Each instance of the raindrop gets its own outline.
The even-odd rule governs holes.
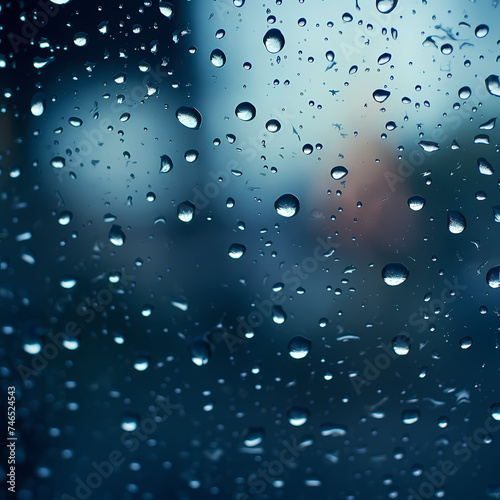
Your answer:
[[[374,91],[372,95],[375,101],[379,103],[383,103],[390,95],[390,92],[386,90],[382,89],[378,89]]]
[[[399,0],[376,0],[376,7],[379,12],[385,14],[387,14],[393,11],[397,5],[398,1]]]
[[[211,357],[211,348],[207,341],[202,338],[198,338],[193,341],[190,346],[191,355],[191,359],[194,364],[198,366],[202,366],[207,364]]]
[[[490,269],[489,269],[486,275],[486,279],[487,283],[490,287],[495,289],[500,287],[500,266],[496,266]]]
[[[253,447],[257,446],[262,443],[265,434],[263,428],[250,428],[245,431],[244,438],[244,445],[248,447]]]
[[[434,142],[428,141],[421,141],[417,144],[426,152],[429,153],[434,152],[440,149],[440,148],[439,144]]]
[[[160,168],[159,172],[162,173],[166,173],[172,170],[173,166],[173,163],[171,159],[168,155],[162,155],[160,160]]]
[[[122,417],[121,426],[122,430],[126,431],[127,432],[132,432],[137,429],[137,427],[139,419],[138,415],[131,413],[127,413]]]
[[[76,286],[77,282],[77,280],[68,276],[60,281],[60,286],[65,289],[71,289]]]
[[[134,361],[134,365],[133,365],[135,369],[136,370],[141,372],[146,370],[149,366],[149,356],[146,354],[136,354],[135,360]]]
[[[333,51],[327,51],[325,55],[326,58],[328,62],[333,62],[335,56]]]
[[[118,72],[113,76],[113,80],[118,84],[122,84],[126,82],[126,73],[122,72]]]
[[[65,160],[63,157],[59,156],[54,156],[50,161],[50,165],[55,168],[59,169],[64,167],[65,165]]]
[[[473,340],[471,337],[467,336],[460,339],[460,347],[465,350],[466,349],[470,348],[472,346]]]
[[[343,166],[337,166],[332,168],[331,173],[331,177],[335,180],[339,180],[343,178],[348,174],[348,169]]]
[[[387,63],[391,60],[392,57],[390,53],[384,53],[378,57],[378,64],[383,65]]]
[[[411,197],[410,197],[407,202],[410,209],[414,211],[419,211],[424,208],[426,201],[423,197],[416,195]]]
[[[274,133],[278,132],[281,128],[281,125],[279,121],[275,119],[271,119],[265,124],[266,128],[269,132]]]
[[[232,258],[237,259],[241,258],[244,254],[246,250],[246,248],[243,244],[234,243],[229,247],[228,251],[228,255]]]
[[[198,110],[192,107],[182,106],[176,112],[176,117],[181,124],[188,128],[196,130],[200,128],[202,120],[202,116]]]
[[[300,204],[298,198],[292,194],[284,194],[276,200],[274,206],[277,213],[282,216],[289,218],[294,216],[298,213],[300,208]]]
[[[486,78],[485,83],[486,87],[488,91],[491,95],[500,97],[500,84],[499,77],[500,76],[491,74],[491,75]]]
[[[289,423],[294,426],[300,426],[304,425],[307,421],[309,417],[309,412],[306,408],[298,406],[293,406],[287,410],[287,415]]]
[[[495,126],[496,122],[496,118],[492,118],[483,124],[478,127],[479,129],[484,130],[492,130]]]
[[[244,121],[249,121],[255,118],[256,114],[256,108],[251,103],[247,102],[241,102],[235,109],[235,113],[238,118]]]
[[[159,9],[162,15],[163,15],[169,19],[173,16],[173,10],[174,8],[172,3],[164,1],[160,1],[159,4]]]
[[[311,341],[303,336],[296,336],[291,339],[288,345],[288,352],[290,356],[294,359],[301,359],[305,357],[309,354],[311,347]]]
[[[390,286],[397,286],[401,284],[406,281],[409,276],[409,272],[407,268],[401,263],[397,262],[393,262],[387,264],[382,271],[382,277],[385,283]]]
[[[121,229],[121,226],[117,225],[114,224],[111,228],[108,236],[111,243],[116,246],[122,246],[124,243],[126,238],[124,234]]]
[[[488,33],[489,32],[489,28],[487,25],[483,24],[479,25],[478,25],[475,30],[475,34],[477,38],[481,38],[485,37]]]
[[[46,105],[45,95],[42,93],[37,93],[32,97],[31,104],[31,113],[35,116],[40,116],[44,113]]]
[[[70,117],[68,121],[70,125],[71,125],[74,127],[78,127],[82,126],[83,122],[82,119],[81,119],[77,117]]]
[[[192,163],[196,161],[198,159],[199,153],[197,150],[190,150],[186,151],[184,156],[186,161],[190,163]]]
[[[84,46],[87,44],[87,40],[88,34],[84,32],[80,32],[76,34],[75,33],[73,40],[75,45],[80,46]]]
[[[468,99],[471,95],[471,91],[470,87],[466,86],[463,86],[458,92],[458,96],[462,99]]]
[[[278,324],[282,324],[286,321],[287,317],[286,313],[285,312],[282,307],[278,305],[274,305],[273,308],[273,314],[272,318],[274,323]]]
[[[492,175],[494,174],[494,170],[490,163],[484,158],[480,157],[477,161],[479,172],[484,175]]]
[[[495,420],[500,421],[500,403],[496,403],[491,405],[489,410],[491,415]]]
[[[417,410],[404,410],[402,414],[402,420],[404,424],[410,425],[415,423],[419,420],[420,416],[420,412]]]
[[[410,350],[412,342],[411,342],[410,338],[404,335],[397,335],[392,340],[392,345],[394,352],[398,355],[402,356],[408,354]]]
[[[72,212],[68,211],[64,211],[62,212],[61,212],[58,219],[58,223],[63,226],[64,226],[70,223],[72,219],[73,215]]]
[[[458,234],[462,233],[465,229],[467,224],[466,225],[466,220],[462,213],[458,211],[448,211],[448,228],[451,234]]]
[[[450,44],[445,44],[443,45],[442,45],[440,50],[444,55],[448,55],[452,53],[453,51],[453,46]]]
[[[342,15],[342,20],[347,23],[347,22],[351,22],[353,19],[352,15],[350,13],[346,12]]]
[[[279,29],[272,28],[265,34],[263,38],[263,42],[266,48],[270,53],[274,54],[280,52],[283,48],[285,44],[284,36]]]
[[[217,48],[212,51],[210,55],[210,60],[213,65],[218,68],[219,68],[223,67],[226,63],[226,56],[224,52],[220,49]]]
[[[177,216],[180,221],[187,223],[191,222],[195,214],[195,205],[188,201],[183,202],[178,205]]]
[[[327,437],[327,436],[332,437],[342,437],[346,435],[347,433],[347,428],[336,425],[328,424],[323,424],[321,427],[321,435]]]

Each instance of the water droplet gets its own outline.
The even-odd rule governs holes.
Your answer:
[[[182,106],[176,112],[176,117],[181,124],[190,129],[196,130],[200,128],[202,120],[202,116],[198,110],[192,107]]]
[[[77,117],[70,117],[68,121],[70,125],[71,125],[74,127],[78,127],[82,126],[83,122],[83,120]]]
[[[207,364],[211,357],[211,348],[207,341],[202,338],[197,338],[191,343],[190,347],[191,355],[191,359],[194,364],[198,366],[202,366]]]
[[[286,321],[287,317],[286,313],[285,312],[282,307],[278,305],[274,305],[273,308],[273,314],[272,318],[274,323],[278,324],[282,324]]]
[[[58,223],[63,226],[64,226],[70,223],[72,219],[73,215],[72,212],[68,211],[64,211],[62,212],[61,212],[58,219]]]
[[[118,84],[122,84],[126,82],[127,75],[123,72],[118,72],[113,76],[113,80]]]
[[[226,56],[224,52],[220,49],[217,48],[212,51],[210,56],[210,60],[213,65],[218,68],[219,68],[223,67],[226,63]]]
[[[229,247],[228,251],[228,255],[232,258],[237,259],[241,258],[244,254],[246,250],[246,248],[243,244],[234,243]]]
[[[256,114],[256,108],[251,103],[247,102],[241,102],[235,109],[235,113],[238,118],[244,121],[249,121],[255,118]]]
[[[195,214],[195,205],[189,201],[185,201],[178,205],[177,216],[179,220],[185,223],[191,222]]]
[[[348,430],[344,427],[336,425],[330,424],[323,424],[320,431],[322,436],[337,437],[342,437],[346,435]]]
[[[347,22],[351,22],[353,19],[352,15],[350,13],[346,12],[342,15],[342,20],[347,23]]]
[[[337,166],[332,168],[331,173],[331,177],[335,180],[339,180],[345,177],[348,173],[348,169],[343,166]]]
[[[265,34],[263,38],[263,42],[266,48],[270,53],[274,54],[280,52],[283,48],[285,44],[285,40],[283,35],[279,29],[272,28]]]
[[[189,150],[187,151],[186,151],[184,156],[186,161],[190,163],[191,163],[195,162],[198,158],[199,156],[199,152],[196,150]]]
[[[298,406],[293,406],[287,410],[287,415],[289,423],[294,426],[300,426],[304,425],[307,421],[309,417],[309,412],[306,408]]]
[[[390,286],[397,286],[401,284],[406,281],[409,276],[409,272],[407,268],[401,263],[397,262],[393,262],[387,264],[382,271],[382,277],[385,283]]]
[[[295,216],[299,212],[300,208],[300,204],[298,198],[292,194],[284,194],[276,200],[274,206],[277,213],[282,216],[288,218]]]
[[[499,77],[500,76],[491,74],[491,75],[486,78],[485,83],[486,87],[488,91],[491,95],[500,97],[500,84]]]
[[[398,355],[402,356],[408,354],[410,350],[412,342],[411,342],[410,338],[404,335],[397,335],[392,340],[392,345],[394,352]]]
[[[173,167],[173,163],[171,159],[168,155],[162,155],[160,159],[160,168],[159,172],[162,173],[168,173]]]
[[[326,58],[328,62],[333,62],[335,56],[333,51],[327,51],[325,55]]]
[[[122,430],[129,432],[132,432],[137,429],[138,421],[139,421],[139,417],[137,414],[133,413],[127,413],[122,417],[121,426]]]
[[[489,269],[486,275],[486,279],[487,283],[490,287],[495,289],[500,287],[500,266],[496,266],[490,269]]]
[[[398,1],[399,0],[376,0],[376,7],[379,12],[385,14],[387,14],[393,11],[397,5]]]
[[[486,36],[489,32],[489,28],[487,25],[483,24],[479,25],[478,25],[475,30],[475,34],[477,38],[482,38]]]
[[[426,201],[423,197],[416,195],[411,197],[410,197],[407,202],[410,209],[414,211],[419,211],[424,208]]]
[[[390,96],[390,92],[386,90],[382,89],[378,89],[374,91],[372,95],[375,101],[379,103],[383,103]]]
[[[458,92],[458,96],[462,99],[468,99],[471,95],[471,91],[470,87],[466,86],[463,86]]]
[[[489,410],[491,415],[495,420],[500,421],[500,403],[495,403],[491,405]]]
[[[402,420],[404,424],[410,425],[415,423],[419,420],[420,416],[420,412],[417,410],[404,410],[402,414]]]
[[[64,167],[65,165],[65,160],[63,157],[59,156],[54,156],[50,161],[50,165],[54,168],[55,168],[59,169]]]
[[[451,234],[458,234],[462,233],[465,229],[467,224],[466,225],[466,220],[462,213],[458,211],[448,211],[448,228]]]
[[[311,341],[303,336],[296,336],[291,339],[288,345],[288,352],[290,356],[294,359],[301,359],[305,357],[309,354],[311,347]]]
[[[35,116],[40,116],[44,113],[46,105],[45,95],[42,93],[37,93],[32,97],[31,104],[31,113]]]
[[[471,337],[467,336],[460,339],[460,347],[465,350],[466,349],[470,348],[472,346],[473,340]]]
[[[265,124],[266,128],[269,132],[274,133],[278,132],[281,128],[281,125],[279,121],[275,119],[271,119]]]
[[[490,144],[490,139],[488,135],[484,134],[479,134],[475,136],[473,142],[475,144],[483,144],[487,145]]]
[[[479,129],[484,130],[492,130],[495,126],[496,122],[496,118],[492,118],[483,124],[478,127]]]
[[[484,158],[480,157],[477,161],[479,172],[483,175],[492,175],[494,174],[494,170],[490,163]]]
[[[87,40],[88,34],[84,32],[80,32],[76,34],[75,33],[73,40],[75,45],[78,46],[84,46],[87,44]]]
[[[163,15],[169,19],[173,16],[173,12],[174,8],[172,3],[165,1],[160,1],[159,4],[159,9],[162,15]]]
[[[439,144],[434,142],[428,141],[421,141],[417,144],[426,152],[429,153],[434,152],[440,149],[440,148]]]
[[[108,236],[111,243],[116,246],[122,246],[124,243],[126,239],[125,234],[121,231],[121,226],[117,225],[114,224],[111,228]]]
[[[453,46],[450,44],[443,44],[440,49],[441,51],[444,55],[448,55],[452,53],[453,51]]]
[[[149,366],[149,356],[146,354],[141,354],[137,353],[134,362],[134,369],[141,372],[146,370]]]
[[[150,317],[152,314],[153,310],[153,306],[148,304],[144,305],[141,311],[141,315],[144,317]]]
[[[387,63],[391,60],[392,56],[390,53],[384,53],[378,57],[378,64],[383,65]]]
[[[265,433],[263,428],[259,427],[260,428],[250,428],[245,431],[244,436],[244,445],[248,447],[253,447],[257,446],[262,443],[264,439]]]
[[[154,202],[156,198],[156,196],[154,192],[148,192],[146,196],[146,200],[149,202]]]

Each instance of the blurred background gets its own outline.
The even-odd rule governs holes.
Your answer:
[[[362,0],[333,4],[312,0],[257,5],[245,0],[107,3],[58,0],[54,2],[0,2],[0,151],[2,222],[0,229],[1,355],[2,402],[8,386],[16,386],[17,480],[15,499],[268,499],[499,498],[498,435],[485,424],[500,418],[497,283],[486,273],[498,264],[500,207],[497,132],[500,29],[497,2]],[[395,261],[406,273],[394,287],[383,270]],[[110,460],[114,451],[123,457],[108,475],[94,466]],[[454,474],[442,473],[448,460],[454,465]],[[6,482],[7,451],[0,472]]]

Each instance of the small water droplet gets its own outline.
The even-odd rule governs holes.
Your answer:
[[[466,219],[461,212],[457,211],[448,211],[448,228],[451,234],[459,234],[463,232],[466,228],[467,222],[466,224]]]
[[[64,167],[65,165],[65,160],[63,157],[59,156],[54,156],[50,161],[50,165],[54,168],[55,168],[59,169]]]
[[[35,116],[40,116],[44,113],[46,105],[45,95],[42,93],[37,93],[32,97],[31,104],[31,113]]]
[[[165,1],[160,1],[159,4],[159,9],[162,15],[163,15],[169,19],[173,16],[174,7],[172,3]]]
[[[461,88],[460,89],[458,92],[458,96],[462,99],[466,100],[467,99],[471,96],[471,91],[470,87],[466,86],[465,86]]]
[[[407,202],[410,209],[414,211],[419,211],[423,209],[425,205],[426,201],[423,197],[416,195],[411,197],[410,197]]]
[[[398,0],[376,0],[376,7],[379,12],[385,14],[387,14],[393,11],[396,7],[398,3]]]
[[[292,194],[284,194],[276,200],[274,206],[277,213],[282,216],[288,218],[295,216],[299,212],[300,208],[300,204],[298,198]]]
[[[256,108],[249,102],[243,102],[239,104],[235,109],[235,113],[238,118],[244,121],[250,121],[254,119],[256,115]]]
[[[125,234],[121,231],[121,226],[117,225],[114,224],[111,228],[108,236],[111,243],[116,246],[122,246],[124,243],[126,239]]]
[[[200,113],[197,109],[192,107],[183,106],[178,108],[176,112],[176,117],[181,124],[186,127],[190,129],[198,130],[200,128],[202,121],[202,117]]]
[[[278,324],[282,324],[286,321],[287,317],[286,313],[285,312],[282,307],[278,305],[274,305],[273,307],[272,318],[274,323]]]
[[[189,201],[185,201],[178,205],[177,216],[179,220],[185,223],[189,223],[193,220],[195,213],[195,205]]]
[[[411,342],[410,338],[405,335],[397,335],[392,340],[392,346],[395,353],[401,356],[406,355],[410,352],[412,342]]]
[[[346,167],[342,166],[337,166],[332,168],[331,173],[331,177],[335,180],[339,180],[343,178],[348,174],[348,170]]]
[[[392,56],[390,53],[384,53],[378,57],[378,64],[383,65],[387,63],[391,60]]]
[[[213,65],[218,68],[222,68],[226,63],[226,56],[224,52],[220,49],[217,48],[212,51],[210,55],[210,60]]]
[[[309,417],[309,412],[306,408],[298,406],[293,406],[287,410],[288,421],[291,425],[296,426],[300,426],[304,425],[307,421]]]
[[[500,97],[500,85],[499,76],[497,75],[491,74],[486,78],[485,83],[486,87],[488,91],[491,95]]]
[[[197,338],[191,343],[190,347],[191,355],[191,359],[194,364],[198,366],[202,366],[207,364],[210,359],[212,354],[210,346],[207,341],[202,338]]]
[[[265,124],[266,128],[269,132],[274,133],[278,132],[281,128],[281,125],[279,121],[275,119],[271,119]]]
[[[490,163],[484,158],[480,156],[477,161],[479,172],[483,175],[487,175],[489,176],[494,174],[494,170]]]
[[[294,359],[301,359],[305,357],[309,354],[311,347],[311,341],[303,336],[296,336],[291,339],[288,345],[288,352],[290,356]]]
[[[260,428],[250,428],[245,431],[244,436],[244,445],[248,447],[253,447],[257,446],[262,443],[264,439],[265,433],[263,428],[259,427]]]
[[[434,152],[440,149],[440,148],[439,144],[431,141],[421,141],[417,144],[426,152],[429,153]]]
[[[265,34],[263,38],[263,42],[266,48],[270,53],[274,54],[280,52],[283,48],[285,44],[285,40],[283,35],[279,29],[272,28]]]
[[[495,420],[500,421],[500,403],[495,403],[491,405],[489,410],[491,415]]]
[[[396,262],[392,262],[383,267],[382,273],[382,277],[385,283],[390,286],[397,286],[401,284],[406,281],[409,276],[409,272],[407,268],[402,263]]]
[[[496,266],[490,269],[489,269],[486,275],[486,279],[487,283],[490,287],[495,289],[500,287],[500,266]]]
[[[460,347],[465,350],[466,349],[470,348],[472,346],[473,340],[471,337],[467,336],[460,339]]]
[[[372,95],[374,100],[379,103],[383,103],[390,96],[390,92],[386,90],[382,89],[378,89],[374,91]]]
[[[231,244],[228,250],[228,254],[231,258],[236,259],[238,259],[242,257],[246,251],[246,247],[243,245],[238,243],[235,243]]]
[[[477,26],[475,30],[475,34],[477,38],[482,38],[486,36],[489,32],[489,27],[485,24],[481,24]]]
[[[420,412],[417,410],[404,410],[402,414],[402,420],[404,424],[410,425],[415,423],[419,420],[420,416]]]
[[[161,156],[160,161],[160,168],[159,172],[162,173],[167,173],[172,170],[173,166],[173,162],[169,156],[165,154]]]

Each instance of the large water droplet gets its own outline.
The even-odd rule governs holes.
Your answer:
[[[163,15],[169,19],[173,16],[173,12],[174,8],[172,3],[165,1],[160,1],[159,4],[159,9],[162,15]]]
[[[234,244],[231,244],[228,250],[228,254],[231,258],[236,259],[237,259],[241,258],[244,254],[246,250],[246,248],[244,245],[236,243],[232,243]]]
[[[448,211],[448,228],[451,234],[458,234],[462,233],[465,229],[467,224],[466,225],[466,220],[462,213],[458,211]]]
[[[405,335],[397,335],[392,340],[392,345],[394,352],[398,355],[402,356],[408,354],[410,350],[412,342],[411,342],[410,338]]]
[[[492,74],[486,78],[485,83],[486,87],[488,91],[491,95],[500,97],[500,85],[499,76],[497,75]]]
[[[213,65],[218,68],[219,68],[223,67],[226,63],[226,56],[224,52],[220,49],[217,48],[212,51],[210,56],[210,60]]]
[[[492,175],[494,174],[494,170],[490,163],[484,158],[480,157],[477,161],[479,172],[483,175]]]
[[[281,128],[281,125],[279,121],[275,119],[271,119],[265,124],[266,128],[269,132],[274,133],[278,132]]]
[[[176,112],[176,116],[179,122],[187,128],[196,130],[200,128],[202,120],[202,116],[198,110],[192,107],[182,106]]]
[[[148,355],[144,353],[137,353],[135,357],[134,364],[134,369],[141,372],[146,370],[149,366],[149,355]]]
[[[37,93],[32,97],[31,104],[31,113],[35,116],[40,116],[44,113],[46,104],[45,95],[42,93]]]
[[[375,101],[379,103],[383,103],[390,95],[390,92],[386,90],[382,89],[378,89],[374,91],[372,95]]]
[[[304,425],[307,421],[309,417],[309,412],[306,408],[298,406],[293,406],[287,410],[287,415],[289,423],[294,426],[300,426]]]
[[[397,286],[401,284],[406,281],[409,276],[409,272],[407,268],[402,263],[396,262],[392,262],[383,267],[382,273],[382,277],[385,283],[390,286]]]
[[[289,341],[288,348],[288,352],[291,357],[295,359],[302,359],[308,355],[311,348],[311,341],[303,336],[296,336]]]
[[[467,99],[471,96],[471,91],[470,87],[466,86],[463,87],[458,90],[458,96],[462,99],[466,100]]]
[[[331,177],[335,180],[339,180],[345,177],[348,173],[348,169],[343,166],[337,166],[332,168],[331,173]]]
[[[419,211],[424,208],[426,201],[423,197],[416,195],[411,197],[410,197],[407,202],[410,209],[414,211]]]
[[[235,109],[235,113],[238,118],[244,121],[249,121],[255,118],[256,114],[256,108],[249,102],[243,102],[239,104]]]
[[[113,225],[110,230],[109,233],[109,239],[112,244],[116,246],[122,246],[124,243],[126,239],[125,234],[121,231],[121,226],[117,225]]]
[[[300,204],[298,198],[292,194],[284,194],[276,200],[274,206],[277,213],[282,216],[288,218],[295,216],[299,212]]]
[[[211,348],[207,341],[202,338],[198,338],[193,341],[190,346],[191,356],[192,362],[198,366],[202,366],[208,363],[211,357]]]
[[[495,126],[496,122],[496,118],[493,118],[480,125],[478,128],[482,130],[492,130]]]
[[[376,0],[376,7],[379,12],[385,14],[387,14],[393,11],[397,5],[398,1],[399,0]]]
[[[404,410],[402,414],[402,420],[404,424],[410,425],[415,423],[419,420],[420,416],[420,412],[417,410]]]
[[[279,29],[272,28],[265,34],[263,38],[263,42],[268,52],[272,53],[276,53],[280,52],[283,48],[285,44],[285,40],[283,35]]]
[[[487,283],[490,287],[495,289],[500,287],[500,266],[496,266],[490,269],[489,269],[486,275],[486,279]]]
[[[54,168],[55,168],[59,169],[64,167],[65,165],[65,160],[63,157],[59,156],[54,156],[50,161],[50,165]]]
[[[477,26],[475,30],[475,34],[477,38],[482,38],[486,36],[489,32],[489,27],[485,24],[481,24]]]
[[[162,155],[161,157],[160,168],[159,172],[162,173],[166,173],[173,169],[173,163],[171,159],[168,155]]]
[[[127,413],[122,416],[121,426],[122,430],[126,431],[127,432],[132,432],[137,429],[138,421],[139,421],[139,417],[137,414],[133,413]]]
[[[384,53],[378,57],[378,64],[383,65],[387,63],[391,60],[392,57],[390,53]]]
[[[439,144],[431,141],[420,141],[418,144],[424,151],[429,153],[434,152],[440,149],[440,148]]]
[[[177,214],[179,220],[186,223],[190,222],[193,218],[195,214],[195,205],[188,201],[186,201],[181,203],[178,207]]]
[[[491,415],[495,420],[500,421],[500,403],[495,403],[491,405],[489,410]]]

